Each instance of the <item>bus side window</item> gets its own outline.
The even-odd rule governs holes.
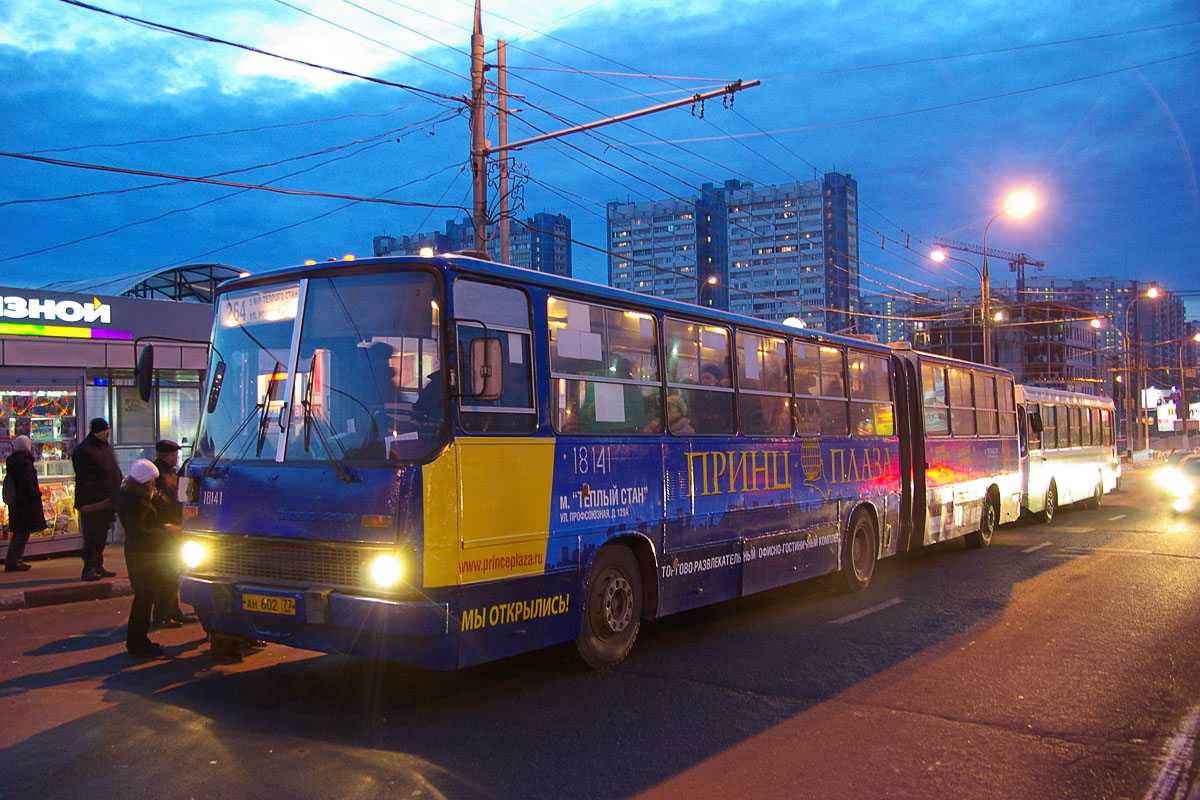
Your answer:
[[[891,399],[891,385],[888,360],[882,357],[853,352],[849,356],[851,433],[857,436],[890,436],[894,434],[894,423]]]
[[[950,414],[950,429],[953,436],[973,436],[977,431],[975,405],[972,387],[972,374],[966,369],[953,367],[948,370],[948,379]]]
[[[1036,404],[1029,405],[1029,446],[1031,450],[1041,450],[1043,447],[1043,433],[1044,423],[1041,414],[1040,407]]]
[[[459,395],[459,425],[464,432],[514,434],[532,432],[537,426],[537,411],[534,401],[529,299],[522,290],[458,278],[454,285],[455,314],[458,319],[456,335],[463,395]],[[500,341],[501,396],[494,400],[478,400],[469,396],[471,343],[485,335],[481,322],[487,326],[487,335]],[[425,402],[424,390],[414,406],[415,410]]]
[[[1065,449],[1071,446],[1069,431],[1068,408],[1057,404],[1054,408],[1055,412],[1056,446],[1059,449]]]
[[[998,432],[998,419],[996,407],[996,380],[995,375],[975,374],[977,431],[980,435],[995,436]]]
[[[551,383],[551,417],[555,430],[565,432],[635,434],[661,431],[662,391],[659,376],[656,320],[652,315],[550,296],[547,302]]]
[[[738,383],[737,390],[739,417],[743,435],[790,436],[792,432],[791,409],[787,373],[787,342],[783,339],[739,331],[736,335],[736,358],[738,369]]]
[[[1012,378],[1002,377],[997,381],[997,400],[999,415],[1000,435],[1011,436],[1017,434],[1015,409],[1014,384]]]
[[[663,324],[666,347],[668,390],[674,395],[680,397],[690,416],[686,427],[699,434],[731,434],[735,433],[734,393],[730,376],[730,335],[727,329],[680,319],[666,318]],[[676,429],[675,433],[691,433]]]
[[[921,371],[925,427],[927,435],[949,435],[949,412],[947,400],[946,368],[922,362]]]

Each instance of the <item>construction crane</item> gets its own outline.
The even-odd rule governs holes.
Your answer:
[[[1009,262],[1010,272],[1017,272],[1017,296],[1019,301],[1024,301],[1025,283],[1025,267],[1030,264],[1040,271],[1045,269],[1045,261],[1032,259],[1027,254],[993,248],[984,249],[982,246],[966,242],[939,237],[935,237],[934,243],[941,247],[1002,259]]]

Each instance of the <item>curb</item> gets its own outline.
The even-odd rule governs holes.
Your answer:
[[[131,595],[133,591],[129,580],[124,577],[108,581],[62,586],[5,593],[0,593],[0,611],[8,611],[93,600],[99,600]]]

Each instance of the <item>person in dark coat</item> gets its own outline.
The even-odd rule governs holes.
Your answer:
[[[90,421],[88,436],[75,448],[72,459],[75,476],[75,506],[80,516],[80,528],[83,539],[82,557],[84,564],[81,581],[96,581],[103,577],[112,577],[116,574],[103,568],[103,553],[109,529],[112,525],[117,496],[121,486],[122,475],[113,447],[109,442],[110,430],[107,421],[102,418],[95,418]]]
[[[153,622],[156,628],[175,628],[197,620],[194,616],[184,615],[178,603],[178,580],[182,566],[179,553],[179,536],[170,535],[163,538],[159,564],[161,571],[160,587],[154,601]],[[154,502],[160,522],[180,527],[182,520],[182,504],[178,498],[178,475],[177,468],[180,446],[172,440],[162,439],[155,444],[156,457],[153,462],[158,471],[158,476],[155,482],[156,491]]]
[[[169,535],[159,520],[154,501],[156,492],[155,481],[159,477],[158,469],[148,459],[138,459],[131,466],[129,475],[123,479],[116,504],[116,512],[125,531],[124,551],[130,582],[134,593],[128,621],[126,647],[131,656],[145,658],[162,655],[162,648],[148,638],[153,602],[161,580],[161,572],[159,564],[162,540]]]
[[[22,559],[25,547],[31,533],[46,530],[47,524],[44,515],[41,492],[35,467],[31,439],[22,434],[13,440],[13,451],[6,461],[6,472],[4,480],[3,496],[8,507],[10,540],[5,560],[5,571],[22,571],[31,569]]]

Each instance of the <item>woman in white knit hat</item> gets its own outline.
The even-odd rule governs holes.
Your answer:
[[[117,501],[117,514],[125,531],[124,551],[130,580],[134,593],[128,622],[126,648],[133,657],[150,658],[162,655],[162,647],[148,639],[152,604],[158,587],[160,573],[158,562],[161,540],[168,534],[160,523],[153,501],[158,470],[151,460],[139,459],[132,464],[127,476],[123,479]]]

